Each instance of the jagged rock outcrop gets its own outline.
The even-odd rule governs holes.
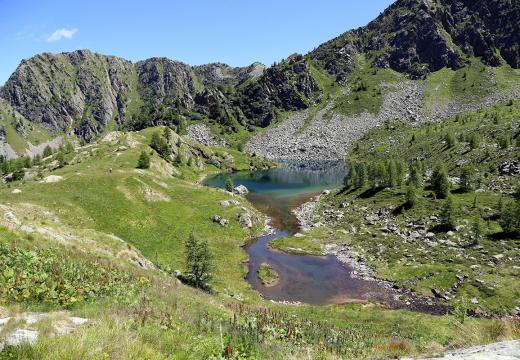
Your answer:
[[[365,53],[378,67],[389,67],[397,71],[407,73],[417,78],[422,77],[428,73],[445,67],[458,68],[464,65],[471,56],[481,57],[486,64],[493,66],[498,65],[502,59],[515,68],[520,67],[520,36],[517,30],[520,23],[520,5],[519,1],[501,0],[478,1],[468,0],[398,0],[367,26],[348,32],[322,45],[310,54],[311,58],[322,63],[324,68],[342,80],[352,67],[352,61],[356,52]]]
[[[304,109],[320,100],[321,92],[317,82],[311,74],[309,64],[302,55],[297,54],[292,56],[280,64],[276,64],[266,70],[263,76],[259,78],[257,82],[252,83],[245,87],[240,92],[240,107],[251,124],[264,127],[270,124],[275,117],[277,109],[289,111]]]
[[[194,106],[194,97],[197,92],[201,90],[201,85],[199,84],[195,74],[190,66],[180,62],[171,60],[163,57],[164,58],[153,58],[136,63],[136,68],[138,80],[138,89],[140,97],[146,102],[152,104],[175,104],[175,106],[190,109]]]
[[[258,78],[264,73],[266,66],[258,62],[256,62],[246,67],[236,67],[234,68],[226,64],[220,63],[212,63],[193,67],[194,71],[201,80],[204,86],[234,86],[239,85],[248,80]]]
[[[18,111],[27,119],[42,124],[47,130],[54,131],[64,130],[72,126],[79,136],[88,139],[101,130],[116,116],[124,114],[128,96],[132,88],[131,78],[133,73],[133,63],[120,58],[93,53],[87,50],[81,50],[70,53],[54,54],[44,53],[23,61],[7,82],[2,91],[2,96]]]

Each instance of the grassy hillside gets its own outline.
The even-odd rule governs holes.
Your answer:
[[[507,207],[513,206],[513,191],[520,181],[518,170],[511,170],[520,160],[519,121],[520,103],[515,101],[476,112],[457,116],[442,122],[413,126],[401,122],[388,123],[371,131],[355,145],[349,154],[349,163],[382,164],[389,159],[399,159],[405,164],[420,164],[423,183],[415,192],[415,203],[409,206],[406,181],[399,185],[374,187],[370,185],[340,189],[323,199],[315,220],[328,225],[308,232],[303,238],[279,239],[273,244],[281,249],[300,248],[304,253],[319,254],[324,244],[346,244],[374,269],[376,277],[393,281],[396,285],[424,295],[438,294],[455,307],[462,306],[475,312],[503,315],[516,312],[520,296],[519,269],[516,265],[520,259],[518,234],[505,233],[501,221],[501,212]],[[453,229],[441,228],[447,200],[435,197],[430,180],[435,163],[443,163],[448,171],[451,187]],[[459,180],[469,168],[472,174],[472,189],[464,190]],[[476,236],[475,224],[479,224],[479,232]]]
[[[7,358],[49,359],[60,358],[145,358],[154,359],[177,358],[189,359],[212,358],[255,359],[388,357],[487,342],[519,336],[516,324],[497,320],[469,319],[462,320],[453,316],[433,316],[401,310],[391,311],[375,305],[289,306],[261,300],[244,279],[246,256],[240,245],[259,230],[261,221],[251,231],[242,229],[235,218],[244,210],[239,207],[221,207],[218,202],[231,197],[227,193],[198,185],[196,180],[208,174],[228,168],[244,169],[260,161],[227,149],[212,149],[184,142],[179,145],[184,158],[180,165],[173,166],[162,159],[147,146],[155,129],[148,129],[137,133],[111,133],[100,142],[76,149],[65,155],[67,165],[54,169],[56,154],[38,164],[38,178],[23,183],[16,182],[0,187],[0,204],[3,215],[0,219],[0,261],[4,267],[0,280],[9,291],[0,292],[0,316],[17,316],[36,311],[52,317],[30,324],[12,319],[0,337],[19,327],[40,331],[40,336],[34,346],[8,347],[0,356]],[[168,270],[184,270],[184,243],[190,231],[207,240],[215,259],[214,295],[210,295],[179,283]],[[88,325],[77,327],[72,334],[56,336],[56,328],[63,321],[64,309],[73,315],[88,318]],[[152,153],[150,170],[135,169],[142,150]],[[221,227],[210,219],[215,213],[231,221],[228,227]],[[247,202],[239,199],[246,209],[256,214]],[[148,259],[166,271],[155,270]],[[98,286],[100,276],[106,279]],[[21,272],[23,277],[13,276]]]
[[[334,110],[346,116],[353,116],[358,115],[366,111],[371,113],[377,115],[383,103],[384,95],[388,90],[386,86],[400,80],[404,80],[404,76],[390,69],[382,69],[376,67],[362,55],[358,55],[357,65],[353,72],[347,77],[348,90],[346,94],[338,98]]]
[[[0,131],[5,137],[6,142],[8,143],[17,154],[24,155],[29,142],[34,146],[44,143],[52,138],[52,135],[46,131],[39,125],[28,121],[19,114],[9,105],[2,100],[0,100]]]
[[[429,74],[425,82],[425,107],[427,112],[432,111],[433,108],[444,106],[452,102],[463,103],[474,103],[484,99],[491,94],[510,90],[518,87],[520,80],[520,73],[518,69],[513,69],[507,65],[502,65],[498,67],[490,67],[486,66],[478,59],[472,59],[469,65],[463,67],[457,70],[445,68],[433,73]]]

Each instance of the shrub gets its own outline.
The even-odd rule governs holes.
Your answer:
[[[52,155],[53,151],[53,149],[48,145],[44,148],[43,153],[43,158],[45,158]]]
[[[103,261],[81,258],[72,258],[54,250],[30,250],[0,245],[0,297],[5,301],[40,303],[69,306],[82,301],[95,300],[102,296],[116,297],[121,300],[126,299],[138,285],[138,281],[126,272],[111,266]]]
[[[150,145],[161,157],[166,159],[169,155],[170,155],[171,151],[170,147],[164,138],[165,137],[162,137],[158,131],[157,131],[152,134]]]
[[[506,149],[512,146],[512,136],[509,134],[505,134],[507,135],[502,136],[499,141],[499,145],[502,149]]]
[[[474,133],[470,136],[469,140],[469,144],[471,149],[476,149],[480,147],[481,139],[481,137],[479,133]]]
[[[150,156],[146,151],[142,151],[138,160],[137,168],[142,169],[148,169],[150,166]]]

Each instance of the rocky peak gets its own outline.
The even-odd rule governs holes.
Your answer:
[[[256,62],[246,67],[232,67],[226,64],[220,63],[212,63],[193,67],[194,71],[205,86],[216,86],[220,85],[229,86],[236,86],[241,84],[248,80],[260,77],[266,69],[265,65],[258,62]]]
[[[136,63],[136,69],[138,80],[138,88],[140,97],[147,102],[156,103],[177,103],[186,108],[192,108],[194,95],[202,89],[193,70],[189,65],[163,57],[152,58]]]

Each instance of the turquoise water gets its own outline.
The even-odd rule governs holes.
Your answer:
[[[429,300],[425,303],[422,299],[409,299],[408,304],[398,299],[400,295],[396,290],[375,281],[359,279],[351,276],[353,269],[341,263],[333,256],[301,256],[289,254],[272,249],[268,244],[273,239],[290,235],[299,231],[299,225],[291,210],[321,191],[339,186],[342,182],[346,170],[343,162],[319,163],[321,164],[282,163],[279,168],[266,171],[246,172],[219,175],[209,180],[206,185],[223,188],[227,177],[232,177],[235,186],[244,185],[249,189],[248,200],[258,209],[268,215],[275,230],[272,234],[261,236],[246,248],[249,258],[247,280],[264,298],[279,301],[287,301],[321,305],[326,304],[335,304],[368,300],[382,303],[390,307],[406,307],[415,310],[441,314],[443,310]],[[275,286],[265,287],[258,277],[257,270],[263,262],[269,263],[279,275],[279,282]]]
[[[325,189],[335,188],[342,183],[346,170],[343,162],[325,162],[318,165],[314,164],[292,163],[283,163],[277,168],[265,171],[247,172],[241,172],[230,174],[222,174],[210,179],[206,185],[223,188],[225,182],[228,177],[232,178],[235,186],[244,185],[249,189],[248,200],[260,210],[272,218],[273,224],[278,230],[292,234],[298,231],[298,222],[290,210],[313,195],[318,193]]]

